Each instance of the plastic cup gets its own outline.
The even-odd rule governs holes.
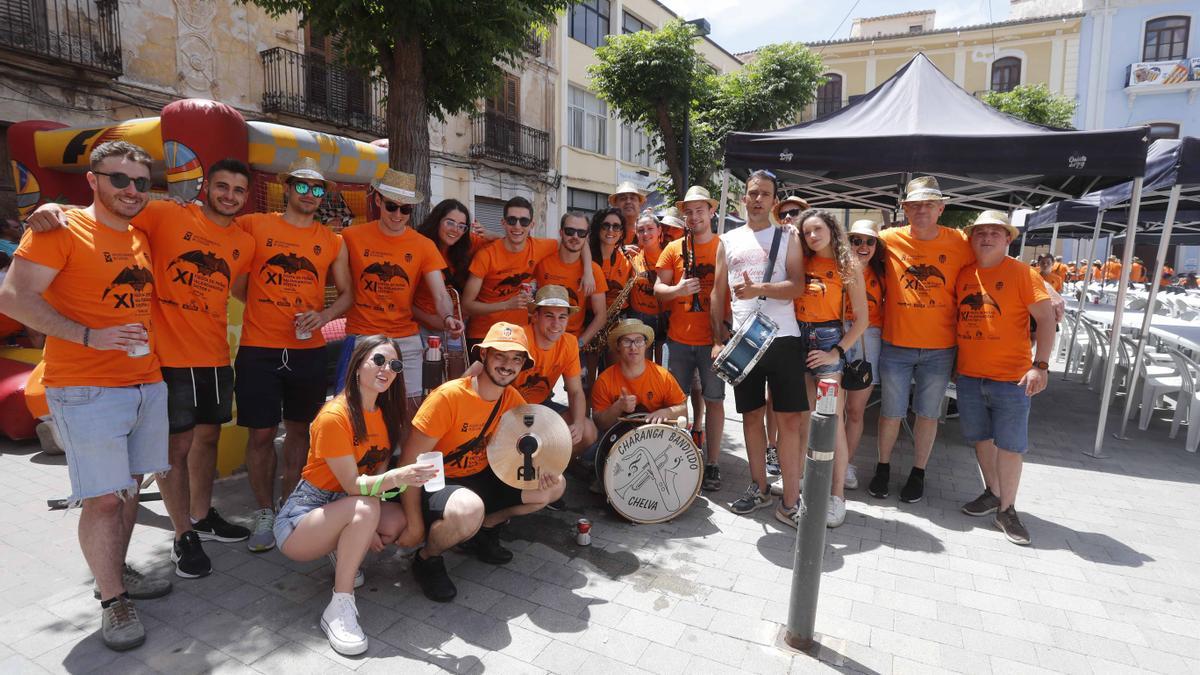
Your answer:
[[[127,355],[132,358],[137,358],[149,355],[150,349],[148,341],[135,343],[127,347]],[[127,324],[127,326],[131,328],[144,328],[142,324],[138,323]]]
[[[437,472],[434,478],[424,484],[424,489],[428,492],[434,492],[442,490],[445,486],[445,479],[442,453],[436,452],[428,452],[419,454],[416,459],[416,464],[432,464],[436,466]]]
[[[297,340],[306,340],[311,339],[313,333],[309,330],[302,330],[297,324],[295,327],[295,336]],[[297,321],[300,315],[300,314],[296,313],[295,317]]]

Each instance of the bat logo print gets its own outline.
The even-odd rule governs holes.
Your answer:
[[[133,288],[137,292],[143,291],[145,286],[154,284],[152,272],[148,269],[135,264],[121,270],[108,286],[103,291],[101,300],[105,299],[112,290],[121,285],[127,285]]]
[[[397,277],[401,278],[406,282],[410,282],[409,277],[402,267],[396,264],[387,262],[375,262],[363,269],[363,275],[373,274],[386,283]]]
[[[935,278],[940,279],[943,284],[947,283],[943,273],[936,266],[924,264],[910,265],[905,271],[904,276],[909,277],[905,282],[905,288],[908,289],[918,288],[923,289],[927,287],[930,279]]]
[[[514,289],[518,288],[527,281],[532,278],[532,275],[523,272],[517,274],[511,275],[500,280],[496,285],[497,290],[498,290],[504,287],[510,287]]]
[[[318,271],[309,259],[290,252],[286,254],[277,254],[268,259],[260,269],[260,273],[265,270],[269,266],[274,266],[279,268],[286,273],[296,273],[302,271],[310,273],[316,278],[318,275]]]
[[[219,274],[225,277],[227,281],[231,280],[230,268],[226,261],[211,251],[192,250],[184,253],[177,257],[168,264],[167,269],[169,270],[183,262],[190,262],[196,267],[196,271],[205,276],[211,276]]]
[[[960,307],[964,305],[972,310],[980,310],[985,306],[990,306],[995,308],[997,313],[1001,313],[1000,306],[991,296],[984,292],[980,292],[967,295],[959,302]]]

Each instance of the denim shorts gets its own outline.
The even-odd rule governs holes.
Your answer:
[[[828,351],[841,341],[844,335],[841,321],[829,321],[831,322],[811,323],[800,322],[800,329],[804,347],[803,354],[805,361],[804,372],[811,374],[818,377],[822,375],[840,374],[843,369],[843,363],[840,359],[832,365],[821,366],[814,368],[808,367],[806,359],[810,350]]]
[[[965,439],[972,444],[992,439],[999,449],[1023,455],[1028,449],[1027,427],[1030,408],[1030,400],[1023,387],[1013,382],[1005,382],[959,375],[957,382],[957,401],[962,432]]]
[[[276,515],[273,531],[277,547],[282,547],[284,542],[297,527],[303,517],[312,511],[347,495],[343,492],[329,491],[314,486],[302,478],[293,492]]]
[[[909,405],[909,396],[915,384],[912,406],[918,416],[929,418],[939,418],[942,403],[956,360],[956,347],[940,349],[922,349],[899,347],[883,341],[879,357],[881,397],[881,415],[890,418],[906,417]]]
[[[691,391],[694,372],[698,370],[701,383],[702,397],[708,401],[723,401],[725,393],[724,388],[724,381],[717,376],[712,367],[712,345],[688,345],[670,340],[667,360],[668,370],[686,394]]]
[[[875,326],[868,326],[862,337],[847,351],[847,362],[865,358],[870,365],[876,382],[879,377],[879,359],[881,347],[881,327]]]
[[[55,428],[64,445],[72,492],[67,503],[74,507],[82,500],[130,490],[138,486],[132,476],[165,472],[170,468],[167,450],[168,435],[167,386],[161,382],[122,387],[75,386],[46,388],[46,395]]]
[[[422,372],[425,341],[420,332],[412,335],[393,339],[400,345],[400,357],[403,363],[403,377],[407,397],[420,396],[423,392]],[[334,385],[335,393],[340,393],[344,387],[346,372],[359,335],[347,334],[342,343],[342,347],[336,367]]]

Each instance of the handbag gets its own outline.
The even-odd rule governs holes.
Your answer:
[[[873,373],[870,362],[865,357],[865,348],[862,336],[860,336],[857,346],[859,351],[864,358],[859,358],[852,361],[848,361],[844,364],[842,378],[842,388],[848,391],[856,391],[866,389],[872,385],[874,381]],[[843,318],[845,315],[846,302],[845,293],[843,289]]]

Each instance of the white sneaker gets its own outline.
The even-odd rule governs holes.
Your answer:
[[[857,489],[859,486],[855,464],[848,464],[846,471],[844,482],[844,487],[847,489]]]
[[[827,519],[826,523],[827,527],[834,528],[841,526],[844,522],[846,517],[846,508],[844,498],[831,495],[827,510]]]
[[[356,573],[352,587],[356,589],[362,587],[365,583],[365,576],[360,566]],[[337,563],[336,552],[330,552],[328,555],[332,570],[336,575],[336,569]]]
[[[357,620],[358,614],[353,594],[334,592],[329,604],[323,612],[321,620],[321,628],[326,635],[333,650],[343,655],[352,656],[364,653],[368,647],[368,641]]]
[[[275,513],[271,508],[254,511],[254,525],[250,536],[247,541],[247,549],[253,552],[265,552],[274,548],[276,543],[273,532]]]

